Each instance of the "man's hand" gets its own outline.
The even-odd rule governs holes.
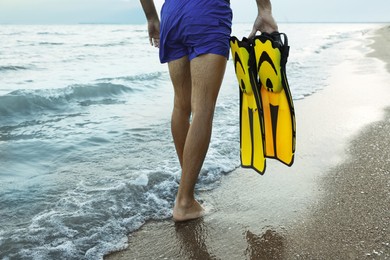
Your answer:
[[[159,48],[160,38],[160,22],[158,18],[156,19],[148,20],[148,25],[149,41],[151,45],[156,47]]]
[[[155,6],[153,0],[140,0],[143,9],[148,23],[148,27],[149,41],[151,45],[157,47],[158,49],[160,42],[160,23]]]
[[[254,23],[252,31],[248,37],[248,38],[252,38],[256,35],[257,31],[271,33],[275,31],[278,31],[278,27],[271,13],[269,12],[270,13],[266,12],[268,13],[259,14],[256,19]]]

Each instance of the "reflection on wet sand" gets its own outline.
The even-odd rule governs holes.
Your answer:
[[[129,246],[125,253],[118,252],[104,258],[107,259],[124,260],[133,259],[159,259],[182,260],[208,260],[212,259],[225,260],[237,260],[288,259],[287,254],[287,247],[286,230],[282,227],[260,226],[257,228],[251,227],[257,231],[250,231],[248,227],[244,227],[238,223],[216,226],[213,219],[201,218],[200,219],[179,223],[159,221],[150,225],[146,225],[139,231],[135,235],[129,242]]]
[[[251,260],[260,260],[265,259],[263,260],[274,259],[283,259],[285,251],[286,245],[286,238],[282,235],[273,230],[268,229],[260,236],[254,234],[249,230],[245,233],[248,246],[244,254]]]
[[[213,249],[208,247],[207,239],[214,240],[207,227],[202,218],[193,221],[175,224],[176,237],[179,245],[180,255],[185,259],[197,259],[201,260],[212,259],[221,259],[212,253]],[[257,235],[248,230],[244,233],[245,239],[247,243],[247,247],[244,253],[246,259],[255,260],[283,259],[286,246],[286,237],[272,229],[267,229],[263,234]]]
[[[207,228],[202,218],[192,221],[180,223],[175,224],[176,235],[178,240],[180,244],[180,254],[186,259],[217,259],[214,255],[210,254],[207,249],[206,240],[208,236]]]

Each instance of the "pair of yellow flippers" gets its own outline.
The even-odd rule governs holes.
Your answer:
[[[287,35],[277,32],[271,34],[263,33],[250,40],[245,38],[240,41],[234,35],[230,40],[230,45],[235,67],[235,71],[240,88],[240,136],[241,166],[248,168],[252,168],[261,174],[265,172],[266,163],[265,158],[274,158],[289,166],[293,165],[295,149],[295,115],[293,102],[286,75],[286,64],[289,51]],[[283,42],[281,36],[285,36]]]

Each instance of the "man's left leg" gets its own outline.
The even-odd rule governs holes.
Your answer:
[[[188,131],[190,126],[191,106],[191,83],[190,62],[187,56],[181,58],[170,62],[168,64],[171,79],[174,89],[174,105],[172,113],[171,124],[171,129],[174,142],[176,150],[181,167],[183,166],[183,152]]]
[[[203,209],[194,197],[194,189],[209,146],[212,129],[212,123],[216,102],[226,67],[226,57],[214,54],[205,54],[195,58],[190,62],[192,87],[191,102],[192,120],[185,142],[183,154],[182,173],[180,184],[173,213],[173,218],[177,221],[182,221],[197,218],[203,215]]]

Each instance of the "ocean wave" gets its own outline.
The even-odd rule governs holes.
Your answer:
[[[175,197],[180,177],[180,168],[170,136],[169,124],[165,123],[129,128],[125,133],[114,136],[98,135],[85,136],[77,142],[75,134],[68,138],[59,138],[57,132],[58,143],[51,141],[41,149],[50,155],[38,153],[36,147],[40,140],[30,144],[31,153],[25,150],[22,154],[31,154],[48,162],[55,161],[53,169],[46,169],[47,175],[37,174],[21,189],[19,194],[14,190],[1,198],[6,206],[17,204],[19,208],[28,207],[28,211],[22,213],[27,223],[16,228],[10,225],[0,237],[4,238],[0,246],[0,257],[16,258],[59,259],[103,259],[104,254],[125,248],[128,243],[127,236],[148,221],[162,219],[171,217]],[[216,187],[223,175],[235,169],[239,164],[239,141],[238,116],[233,120],[225,120],[229,116],[236,112],[239,106],[236,100],[230,98],[219,102],[214,120],[215,126],[215,134],[211,142],[206,160],[196,188],[197,192],[209,190]],[[70,145],[60,146],[70,140],[66,139],[71,137]],[[44,208],[38,208],[42,202],[46,202]],[[14,212],[12,207],[8,207],[10,214]],[[56,187],[50,184],[51,179]],[[55,155],[56,160],[49,156]]]
[[[59,171],[58,182],[63,182],[60,186],[66,183],[72,188],[59,195],[55,189],[44,190],[40,189],[36,196],[47,196],[50,202],[45,210],[33,215],[27,226],[16,229],[9,229],[2,235],[6,238],[0,248],[8,248],[7,257],[14,258],[26,258],[37,255],[43,259],[49,258],[64,259],[101,259],[109,252],[125,248],[127,244],[127,235],[140,227],[146,222],[152,219],[163,219],[171,217],[175,197],[178,186],[180,171],[176,159],[173,145],[168,138],[169,130],[167,125],[149,129],[136,129],[135,132],[148,131],[149,135],[159,139],[158,143],[170,148],[166,150],[156,151],[147,139],[133,146],[140,146],[144,152],[141,156],[142,160],[134,165],[128,163],[128,159],[139,154],[129,150],[129,146],[123,143],[129,143],[124,140],[114,147],[110,143],[108,151],[103,147],[99,147],[99,154],[122,157],[122,148],[127,149],[126,156],[127,160],[115,165],[107,163],[103,156],[100,165],[91,165],[82,157],[72,164],[72,170]],[[210,148],[209,157],[206,161],[196,188],[198,192],[212,189],[217,186],[222,175],[235,169],[239,165],[238,149],[231,149],[231,144],[233,136],[224,136],[223,140],[214,140]],[[2,198],[9,206],[16,201],[22,206],[20,196],[16,198],[10,195]],[[88,166],[91,172],[100,169],[93,178],[85,178],[85,173],[78,172]],[[22,191],[29,195],[38,185],[33,184]],[[218,130],[224,134],[236,133],[236,130],[227,131],[226,127]],[[146,153],[157,155],[158,161],[145,157]],[[31,206],[30,195],[22,203]],[[22,240],[25,245],[21,251],[18,246]],[[88,157],[92,156],[93,150],[89,150]],[[61,196],[58,201],[49,199]],[[80,179],[70,177],[84,175]],[[64,179],[63,173],[72,180]],[[92,140],[101,143],[105,140]]]
[[[112,104],[118,102],[122,102],[117,98],[126,93],[130,93],[134,91],[131,87],[118,84],[108,83],[99,83],[91,85],[73,85],[65,88],[59,89],[22,90],[17,90],[3,96],[0,96],[0,116],[25,115],[29,115],[36,112],[47,111],[60,110],[64,107],[68,108],[70,104],[82,106],[87,106],[97,104]]]
[[[106,180],[105,187],[100,189],[90,187],[79,184],[76,189],[64,194],[53,207],[32,217],[31,222],[27,228],[19,229],[3,234],[4,238],[2,248],[8,248],[7,252],[0,252],[0,256],[14,258],[51,259],[102,259],[105,254],[114,250],[125,249],[127,242],[127,234],[139,228],[149,219],[158,218],[169,218],[174,199],[174,192],[178,185],[171,176],[163,175],[165,181],[153,180],[154,176],[146,176],[145,183],[117,182]],[[14,246],[22,243],[26,243],[21,250]],[[162,173],[156,173],[155,176],[161,178]],[[147,189],[150,191],[142,194],[143,189]]]
[[[25,70],[29,69],[29,68],[25,66],[13,65],[9,65],[7,66],[0,66],[0,72],[11,71]]]
[[[128,82],[138,83],[143,82],[158,80],[162,79],[162,77],[164,73],[162,72],[156,72],[152,73],[148,73],[131,76],[112,77],[106,78],[100,78],[96,80],[99,81],[109,81],[122,80]]]
[[[47,32],[38,32],[35,34],[40,35],[48,35],[63,36],[76,35],[75,33],[71,33],[67,32],[68,33],[56,32],[51,32],[45,31]]]
[[[64,45],[64,43],[54,42],[39,42],[39,45]]]
[[[318,47],[315,51],[316,54],[318,54],[325,50],[330,49],[339,44],[345,42],[346,39],[350,38],[353,32],[346,32],[342,33],[340,32],[338,33],[332,34],[325,38],[325,42]]]
[[[129,43],[125,41],[122,41],[113,43],[95,44],[84,44],[83,47],[106,47],[123,46],[129,44]]]

